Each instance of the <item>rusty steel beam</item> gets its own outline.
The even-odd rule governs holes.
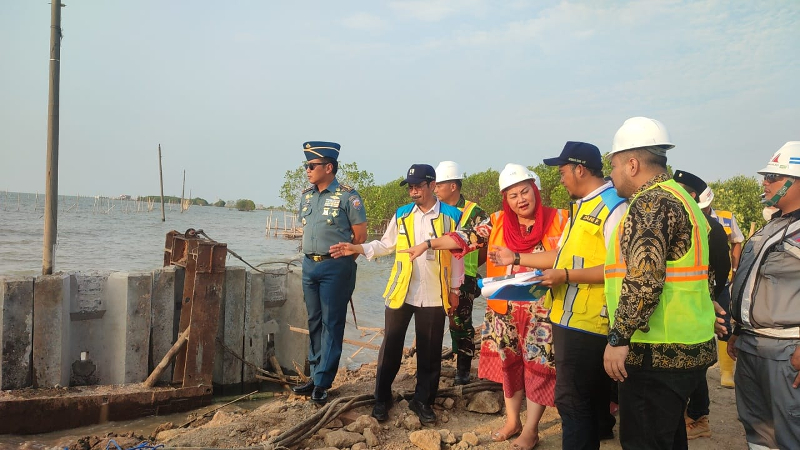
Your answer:
[[[80,392],[69,392],[62,395],[38,396],[27,393],[18,396],[4,395],[0,400],[0,434],[27,434],[42,433],[90,425],[108,421],[127,420],[152,415],[163,415],[186,411],[210,404],[212,399],[212,386],[181,388],[150,389],[139,385],[134,387],[128,386],[120,393],[115,393],[107,386],[98,386],[77,388]]]
[[[168,232],[165,247],[164,263],[185,267],[185,276],[178,333],[182,333],[191,325],[185,351],[179,352],[176,357],[172,381],[186,387],[202,385],[211,385],[214,365],[215,346],[225,273],[225,261],[227,254],[227,244],[199,237],[194,229],[190,229],[184,234],[174,231]]]

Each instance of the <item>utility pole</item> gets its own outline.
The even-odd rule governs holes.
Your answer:
[[[47,169],[44,220],[44,228],[42,274],[49,275],[53,273],[55,248],[57,235],[58,181],[59,110],[60,58],[61,24],[61,0],[51,0],[51,22],[49,80],[48,122],[46,170]]]
[[[160,184],[161,204],[161,208],[162,222],[165,222],[165,213],[164,200],[163,179],[162,162],[161,147],[159,143],[158,147],[159,165]]]

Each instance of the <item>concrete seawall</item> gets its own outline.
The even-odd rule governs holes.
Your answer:
[[[176,340],[184,280],[184,268],[172,266],[146,272],[82,272],[33,277],[0,277],[0,389],[42,388],[55,386],[134,383],[143,382]],[[274,355],[285,372],[293,372],[295,362],[303,367],[308,347],[308,336],[290,332],[289,326],[306,327],[306,313],[302,294],[300,270],[281,268],[261,273],[229,266],[226,270],[217,338],[247,361],[265,369],[269,366],[269,357]],[[217,344],[213,380],[214,385],[233,387],[257,383],[256,372]],[[171,368],[161,377],[165,382],[171,379]]]

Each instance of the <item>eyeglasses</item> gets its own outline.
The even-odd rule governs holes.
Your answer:
[[[310,163],[307,162],[303,164],[303,165],[306,170],[313,170],[318,166],[323,166],[328,163],[323,163],[325,162]]]
[[[781,180],[786,176],[782,174],[771,173],[767,173],[763,175],[763,178],[766,183],[773,183]]]

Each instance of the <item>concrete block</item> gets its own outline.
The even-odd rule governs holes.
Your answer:
[[[277,308],[284,305],[287,299],[287,277],[288,269],[284,268],[278,269],[266,270],[267,274],[265,276],[265,295],[264,300],[265,304],[265,308]]]
[[[0,362],[0,389],[6,390],[13,389],[19,389],[31,386],[33,338],[33,308],[34,282],[33,277],[0,277],[0,347],[2,351]]]
[[[151,321],[151,299],[152,273],[120,272],[111,274],[108,279],[105,292],[106,296],[107,313],[103,321],[103,353],[109,364],[107,370],[103,370],[103,364],[98,364],[98,375],[102,384],[118,384],[143,382],[149,374],[148,363]]]
[[[183,287],[176,286],[176,266],[170,266],[152,271],[151,322],[151,332],[150,349],[148,361],[148,373],[152,371],[160,362],[172,346],[177,338],[174,334],[173,326],[175,317],[175,301],[176,295],[180,297]],[[173,364],[171,363],[161,376],[159,380],[169,382],[172,378]]]
[[[71,296],[71,301],[70,316],[73,321],[97,319],[102,317],[105,312],[105,307],[103,298],[103,294],[106,281],[111,272],[109,271],[89,271],[75,273],[72,278],[76,281],[77,291],[77,295]]]
[[[266,337],[263,331],[265,320],[264,300],[265,290],[265,274],[257,272],[247,272],[245,292],[244,335],[244,344],[243,359],[261,368],[265,367],[265,355]],[[244,366],[243,383],[256,382],[255,376],[257,372],[249,366]]]
[[[247,273],[244,267],[227,267],[223,287],[222,299],[217,336],[227,347],[241,357],[243,350],[246,297]],[[243,363],[217,342],[213,382],[222,385],[240,384],[242,380],[242,369]]]
[[[308,335],[291,331],[288,327],[292,326],[307,329],[308,325],[307,313],[302,288],[302,274],[300,270],[292,270],[285,275],[286,283],[286,300],[280,308],[272,308],[268,310],[268,319],[276,321],[280,330],[274,335],[274,348],[279,364],[287,371],[295,372],[295,361],[301,368],[305,367],[309,346],[309,339]]]
[[[34,279],[33,326],[33,377],[32,382],[34,387],[51,387],[57,385],[68,386],[70,377],[70,336],[71,322],[69,318],[71,299],[73,288],[76,292],[78,287],[71,283],[73,279],[69,274],[60,274],[41,276]]]

